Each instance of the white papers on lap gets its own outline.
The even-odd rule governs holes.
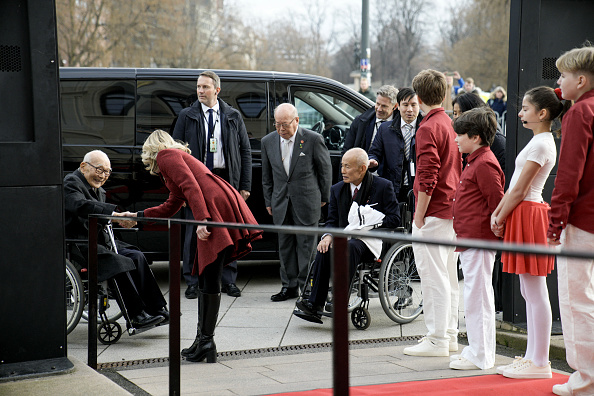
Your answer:
[[[381,226],[385,215],[372,207],[376,204],[359,206],[358,202],[353,202],[348,215],[348,219],[349,223],[347,227],[345,227],[345,231],[354,230],[360,231],[373,229]],[[382,249],[382,240],[374,238],[356,238],[363,241],[367,246],[375,257],[376,259],[380,257]]]

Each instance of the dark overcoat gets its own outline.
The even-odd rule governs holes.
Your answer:
[[[106,202],[105,190],[101,187],[96,190],[90,186],[83,174],[78,169],[64,178],[66,238],[88,240],[89,214],[97,214],[110,215],[116,210],[116,205]],[[115,253],[108,246],[109,237],[103,228],[107,221],[100,219],[98,233],[98,280],[101,282],[123,272],[127,272],[136,268],[132,259]],[[88,252],[88,245],[83,243],[76,243],[77,249],[72,252],[73,258],[78,264],[86,267]],[[121,248],[126,247],[132,249],[137,249],[133,246],[116,240],[116,247]]]

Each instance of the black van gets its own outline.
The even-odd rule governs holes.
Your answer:
[[[202,70],[192,69],[77,68],[60,68],[61,122],[64,172],[69,173],[77,168],[86,152],[96,149],[104,150],[111,160],[113,172],[105,186],[108,201],[118,205],[121,210],[136,211],[162,203],[168,196],[158,177],[151,176],[144,168],[140,158],[141,148],[148,135],[156,129],[172,131],[180,111],[196,100],[196,80]],[[247,202],[259,223],[271,223],[271,217],[267,214],[262,196],[260,139],[268,133],[275,130],[273,111],[278,104],[290,102],[299,110],[300,126],[322,133],[332,156],[334,183],[338,180],[340,155],[346,131],[355,117],[373,105],[369,99],[336,81],[318,76],[275,72],[214,70],[221,78],[220,98],[241,112],[250,138],[253,165],[252,193]],[[151,259],[167,258],[167,238],[162,228],[144,226],[143,232],[123,232],[121,238],[139,247]],[[254,251],[248,258],[273,259],[278,257],[276,235],[267,235],[264,239],[255,244]]]

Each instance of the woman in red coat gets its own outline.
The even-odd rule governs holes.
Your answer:
[[[159,175],[170,192],[167,201],[160,205],[138,212],[138,216],[153,217],[171,217],[177,213],[185,203],[190,207],[195,219],[205,221],[251,224],[257,224],[256,220],[239,192],[221,178],[213,174],[204,164],[193,157],[186,145],[176,142],[166,131],[156,130],[149,137],[143,145],[142,160],[151,174]],[[251,241],[261,238],[262,230],[230,229],[216,227],[209,229],[205,226],[197,226],[197,251],[192,274],[198,273],[199,281],[198,333],[191,347],[183,350],[182,354],[190,361],[200,362],[206,358],[208,363],[216,362],[216,346],[213,339],[220,303],[221,275],[223,266],[244,256],[251,251]]]

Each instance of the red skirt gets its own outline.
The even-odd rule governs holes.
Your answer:
[[[547,245],[548,213],[551,209],[547,203],[540,203],[528,201],[522,201],[512,212],[507,218],[504,236],[504,242],[532,245]],[[502,256],[503,268],[503,272],[519,274],[527,273],[531,275],[540,276],[547,276],[554,268],[554,256],[546,255],[538,255],[503,252]]]

